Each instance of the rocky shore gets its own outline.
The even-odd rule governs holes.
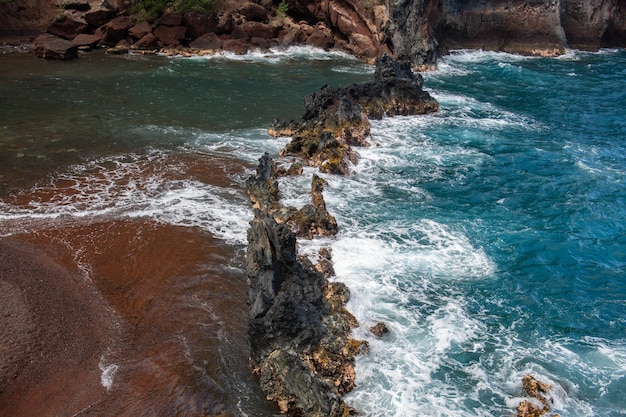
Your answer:
[[[281,204],[278,178],[282,175],[302,175],[302,165],[317,166],[321,172],[348,175],[350,163],[356,162],[357,155],[351,146],[366,146],[369,133],[369,117],[392,116],[398,114],[422,114],[438,110],[438,104],[422,88],[421,77],[412,73],[409,62],[402,63],[385,55],[376,61],[375,81],[334,90],[325,85],[320,91],[305,98],[306,111],[300,120],[285,123],[276,121],[270,130],[274,134],[289,134],[294,137],[280,154],[296,156],[298,161],[286,168],[280,166],[266,153],[260,158],[256,174],[249,178],[246,185],[254,210],[254,219],[249,230],[246,268],[249,284],[248,290],[250,357],[251,367],[268,399],[277,402],[282,412],[293,416],[346,416],[357,412],[344,403],[341,397],[355,387],[354,363],[356,355],[369,351],[367,342],[354,339],[349,335],[358,322],[345,307],[350,293],[343,283],[328,280],[334,275],[329,248],[322,248],[315,266],[307,257],[298,256],[296,237],[335,236],[339,229],[336,220],[326,209],[323,192],[326,181],[314,174],[311,181],[311,203],[299,209]],[[379,337],[389,330],[381,323],[371,330]]]
[[[0,3],[0,44],[34,44],[40,57],[51,59],[74,59],[79,51],[103,47],[114,54],[163,52],[171,54],[211,54],[222,50],[244,55],[248,50],[295,45],[308,45],[320,48],[342,50],[369,62],[384,53],[410,62],[414,67],[422,69],[434,66],[440,56],[452,49],[464,48],[502,51],[521,54],[556,56],[571,48],[595,51],[603,47],[626,47],[626,6],[619,0],[585,2],[581,0],[503,1],[466,1],[416,0],[397,2],[377,0],[325,0],[320,2],[308,0],[216,0],[208,11],[178,11],[175,7],[168,9],[159,17],[147,17],[133,9],[131,0],[6,0]]]

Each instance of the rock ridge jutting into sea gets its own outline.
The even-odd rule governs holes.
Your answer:
[[[242,54],[250,50],[293,45],[308,45],[320,48],[342,50],[369,62],[384,53],[409,61],[414,67],[427,68],[436,64],[438,57],[453,49],[463,48],[492,50],[531,55],[559,55],[569,48],[595,51],[603,47],[626,47],[626,6],[622,0],[538,0],[534,1],[422,0],[335,0],[331,1],[291,0],[282,2],[266,0],[216,0],[209,11],[178,11],[172,6],[159,17],[146,17],[133,11],[133,2],[128,0],[53,0],[6,0],[0,4],[0,38],[5,43],[35,43],[40,56],[49,59],[74,59],[78,51],[102,47],[113,53],[151,53],[162,51],[174,54],[209,54],[221,50]]]
[[[303,161],[292,164],[289,169],[280,169],[267,152],[260,158],[256,174],[247,179],[246,186],[254,208],[254,218],[249,229],[246,268],[249,286],[248,290],[250,358],[251,367],[268,399],[277,402],[282,412],[291,415],[340,417],[355,413],[340,397],[355,387],[354,356],[369,351],[368,342],[353,339],[350,335],[352,327],[358,326],[357,320],[345,307],[350,295],[348,288],[342,283],[328,281],[334,275],[329,248],[319,250],[319,263],[315,265],[306,257],[298,255],[296,237],[335,236],[338,230],[337,220],[326,210],[323,193],[326,182],[313,173],[311,185],[311,203],[299,209],[282,206],[277,178],[281,175],[302,175],[302,164],[319,167],[320,172],[348,175],[350,162],[356,162],[356,154],[350,145],[366,146],[369,133],[369,117],[377,117],[428,113],[438,110],[438,104],[422,87],[421,77],[412,73],[409,62],[400,62],[384,54],[376,61],[375,81],[334,90],[327,86],[305,98],[306,111],[301,119],[287,123],[275,122],[270,131],[276,134],[290,132],[293,136],[292,142],[286,146],[280,155],[295,155]]]

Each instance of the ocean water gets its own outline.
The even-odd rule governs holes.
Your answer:
[[[433,115],[390,118],[372,122],[371,147],[359,149],[360,159],[348,177],[327,176],[326,204],[341,226],[337,238],[300,242],[300,251],[313,257],[319,246],[331,247],[337,276],[353,292],[348,307],[361,323],[354,336],[370,341],[370,353],[357,359],[357,387],[345,400],[365,416],[510,416],[524,396],[520,380],[528,373],[553,385],[554,411],[563,416],[626,416],[626,118],[626,51],[606,50],[596,53],[571,52],[560,58],[533,58],[476,51],[456,51],[444,58],[437,71],[424,74],[426,88],[440,102],[441,111]],[[264,130],[274,118],[291,119],[303,113],[302,97],[327,83],[335,87],[372,78],[373,69],[344,55],[297,48],[286,52],[205,58],[113,57],[91,54],[74,63],[50,63],[19,55],[0,56],[0,236],[61,235],[71,243],[73,230],[90,230],[93,235],[113,221],[133,226],[153,222],[174,237],[192,232],[197,240],[211,237],[225,254],[220,259],[230,280],[220,279],[220,291],[231,294],[226,308],[216,295],[202,302],[192,295],[196,285],[180,285],[182,294],[168,307],[177,327],[197,302],[207,318],[196,321],[212,335],[210,348],[194,328],[163,329],[164,348],[182,352],[181,368],[209,369],[202,378],[186,378],[179,390],[151,390],[173,398],[152,414],[167,415],[167,407],[175,402],[178,415],[222,411],[245,416],[274,415],[246,375],[245,312],[233,313],[233,293],[246,294],[242,263],[251,213],[242,185],[263,152],[277,153],[288,140],[271,138]],[[286,204],[306,204],[313,169],[307,168],[303,177],[281,179],[281,193]],[[133,366],[119,358],[108,358],[103,369],[103,384],[128,390],[133,378],[115,380]],[[94,256],[85,256],[76,243],[68,245],[86,276],[94,272]],[[392,330],[379,340],[366,329],[381,320]],[[197,282],[198,276],[186,271],[180,282]],[[129,408],[115,403],[111,416]],[[199,256],[180,261],[207,263]],[[122,244],[109,237],[108,249]],[[137,403],[137,395],[119,400]]]

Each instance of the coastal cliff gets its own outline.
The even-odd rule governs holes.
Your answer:
[[[503,1],[455,0],[322,0],[275,0],[217,0],[205,11],[176,9],[175,3],[157,16],[149,15],[135,7],[131,1],[71,0],[45,2],[40,0],[5,0],[0,3],[0,35],[5,43],[32,41],[36,34],[47,32],[49,37],[38,39],[42,50],[47,43],[54,42],[53,53],[39,55],[48,58],[68,59],[77,55],[56,52],[60,47],[89,49],[100,46],[110,48],[112,52],[173,50],[177,53],[209,53],[219,49],[245,54],[250,49],[304,44],[322,48],[343,50],[370,62],[384,53],[409,61],[417,68],[427,68],[435,65],[438,57],[452,49],[463,48],[493,50],[524,54],[553,56],[564,53],[567,47],[593,51],[603,47],[626,47],[626,5],[621,0],[509,0]]]

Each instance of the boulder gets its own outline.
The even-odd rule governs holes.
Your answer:
[[[528,396],[538,401],[531,401],[525,400],[521,401],[517,408],[517,417],[540,417],[546,415],[553,417],[557,417],[560,415],[551,413],[551,410],[554,405],[554,399],[551,392],[553,388],[551,384],[539,381],[531,375],[525,375],[522,379],[522,385]]]
[[[376,336],[380,338],[381,337],[389,333],[389,329],[385,323],[383,322],[379,322],[375,325],[370,327],[369,330]]]
[[[222,41],[217,34],[213,33],[207,33],[203,35],[190,42],[189,46],[194,49],[203,50],[218,50],[222,48]]]
[[[136,39],[140,39],[146,36],[147,34],[152,33],[152,26],[146,21],[142,21],[129,28],[128,33],[132,38]]]
[[[210,33],[214,33],[218,31],[218,23],[217,16],[213,13],[206,13],[188,12],[183,14],[183,25],[187,27],[187,34],[192,39],[196,39],[205,34]]]
[[[265,8],[259,4],[253,3],[248,3],[239,9],[239,13],[248,21],[267,23],[269,19],[268,14]]]
[[[315,265],[316,271],[322,273],[325,278],[329,278],[335,275],[334,267],[332,261],[331,249],[327,247],[321,247],[318,252],[318,261]],[[348,301],[347,299],[342,303],[344,304]]]
[[[70,41],[58,37],[51,34],[44,34],[35,38],[35,47],[37,56],[41,58],[52,60],[70,60],[78,57],[78,47]]]
[[[243,28],[242,26],[235,26],[232,31],[228,36],[228,39],[235,40],[240,40],[245,41],[249,40],[250,37]]]
[[[250,45],[258,48],[266,50],[269,49],[272,44],[271,43],[268,39],[261,38],[257,37],[252,37],[249,42],[250,42]]]
[[[128,32],[130,28],[134,26],[134,22],[132,18],[128,16],[119,16],[108,22],[106,25],[101,27],[103,32],[103,38],[102,43],[109,45],[116,45],[120,41],[128,36]]]
[[[241,27],[249,38],[255,38],[270,39],[274,37],[276,29],[267,24],[258,22],[244,22]]]
[[[306,42],[307,44],[317,48],[328,49],[334,47],[334,37],[330,29],[324,25],[316,25],[313,30],[311,34],[307,37]]]
[[[72,41],[73,44],[79,47],[93,48],[101,41],[101,36],[94,34],[78,34]]]
[[[127,54],[130,50],[130,44],[124,39],[120,41],[115,46],[106,50],[106,54],[113,55],[123,55]]]
[[[69,10],[86,11],[90,10],[90,6],[88,2],[85,0],[64,0],[62,4],[62,8],[65,10]]]
[[[94,27],[99,27],[105,24],[116,16],[117,11],[111,7],[102,6],[85,14],[84,17],[85,21],[90,25]]]
[[[284,34],[281,38],[280,42],[285,46],[302,44],[306,41],[307,37],[306,33],[301,29],[301,28],[297,27],[290,30]]]
[[[63,14],[55,19],[47,28],[47,33],[70,40],[87,29],[88,25],[83,19],[67,14]]]
[[[234,26],[234,19],[231,12],[224,11],[217,14],[217,31],[216,33],[220,34],[225,33],[229,33],[233,30]]]
[[[137,41],[132,45],[132,49],[143,50],[153,50],[160,49],[161,45],[158,40],[154,35],[154,34],[150,32],[145,35]]]
[[[165,46],[175,45],[179,45],[185,39],[186,35],[187,28],[184,26],[169,26],[159,25],[153,32],[154,36]]]
[[[222,48],[223,50],[232,52],[238,55],[243,55],[247,53],[250,45],[247,41],[238,39],[228,39],[223,41]]]
[[[157,25],[162,26],[181,26],[183,23],[183,17],[181,13],[175,12],[167,12],[162,15],[158,20]]]

